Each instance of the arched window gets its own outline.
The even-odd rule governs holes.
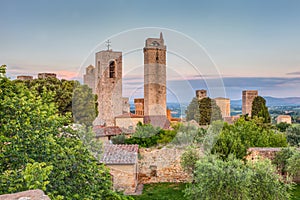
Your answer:
[[[109,64],[109,78],[115,78],[115,62],[113,61],[112,60]]]

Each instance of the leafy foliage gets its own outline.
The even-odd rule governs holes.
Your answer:
[[[0,194],[34,188],[43,189],[52,199],[110,199],[125,198],[111,191],[112,185],[108,170],[93,157],[80,139],[80,135],[76,130],[64,125],[70,123],[70,115],[59,116],[56,105],[53,101],[55,94],[47,90],[39,92],[35,90],[30,90],[22,84],[16,83],[4,78],[0,83],[0,146]]]
[[[197,121],[200,125],[207,125],[211,124],[211,122],[218,120],[222,120],[222,117],[220,108],[219,108],[214,100],[208,97],[200,100],[196,99],[198,98],[193,98],[186,111],[186,120],[188,121],[193,120]]]
[[[282,133],[277,133],[270,129],[258,125],[258,123],[253,120],[249,121],[245,121],[245,119],[241,118],[232,125],[225,124],[214,147],[212,149],[212,153],[217,153],[222,159],[226,159],[232,153],[236,158],[243,159],[247,154],[247,149],[250,147],[286,147],[287,143],[285,135]]]
[[[53,97],[53,101],[56,105],[58,109],[58,114],[64,115],[68,113],[72,115],[74,114],[75,121],[79,123],[83,123],[87,125],[91,125],[93,120],[94,120],[97,113],[97,99],[96,95],[92,94],[92,90],[85,85],[80,85],[79,81],[69,80],[63,80],[65,79],[60,80],[56,78],[45,78],[47,79],[22,80],[13,80],[14,83],[24,84],[28,89],[36,91],[40,95],[46,92],[52,93]]]
[[[196,169],[194,175],[194,181],[189,185],[185,191],[185,197],[188,199],[211,199],[216,200],[251,199],[255,200],[268,199],[289,199],[290,195],[289,192],[292,188],[290,183],[283,184],[281,177],[275,173],[276,171],[274,167],[268,160],[261,161],[254,163],[248,163],[244,164],[241,160],[236,159],[231,155],[227,161],[223,161],[212,155],[201,158],[196,164]]]
[[[283,132],[287,131],[285,130],[291,126],[292,125],[285,122],[281,122],[278,124],[276,124],[276,128],[280,131]]]
[[[96,109],[97,111],[96,104],[97,100],[95,95],[92,94],[92,89],[91,89],[86,85],[79,85],[74,88],[74,91],[72,101],[73,102],[72,107],[74,121],[77,123],[84,124],[88,126],[92,126],[92,124],[96,117]]]
[[[219,120],[222,120],[221,110],[220,109],[217,105],[215,101],[216,100],[211,99],[208,97],[200,100],[199,103],[200,114],[199,123],[201,125],[207,125],[211,124],[211,122]]]
[[[271,118],[267,107],[266,105],[266,101],[263,97],[259,96],[258,96],[256,97],[255,97],[252,103],[252,107],[251,116],[253,118],[255,117],[259,117],[263,118],[263,122],[265,123],[269,123],[271,122]]]
[[[194,148],[196,147],[189,146],[183,154],[182,153],[181,160],[181,165],[184,170],[188,173],[191,174],[193,173],[196,167],[196,163],[200,158],[200,153],[199,149]]]
[[[193,98],[189,105],[188,106],[186,112],[185,110],[186,115],[186,119],[187,121],[194,120],[198,122],[199,122],[200,115],[199,106],[199,102],[197,98]]]
[[[277,168],[281,173],[283,175],[287,174],[288,170],[288,168],[292,171],[294,170],[290,168],[292,167],[290,165],[289,167],[289,159],[293,157],[294,155],[299,154],[299,152],[296,148],[292,147],[288,147],[286,148],[282,148],[281,151],[277,152],[272,162],[274,164],[278,167]],[[292,166],[296,163],[297,163],[297,156],[290,160],[290,164],[292,164]],[[298,168],[296,166],[295,169],[297,169]],[[300,168],[300,167],[298,167],[299,170]]]
[[[286,134],[288,143],[292,146],[296,146],[300,147],[300,125],[294,125],[296,126],[292,126],[288,128],[287,127]]]
[[[6,65],[1,65],[0,68],[0,78],[4,78],[6,75]]]
[[[204,136],[206,134],[206,130],[202,128],[198,128],[192,125],[186,125],[179,124],[173,127],[173,130],[164,130],[158,127],[154,127],[150,124],[144,124],[140,123],[137,125],[136,132],[129,139],[123,134],[113,137],[112,140],[113,144],[137,144],[143,147],[148,147],[155,146],[160,144],[165,145],[170,143],[176,145],[183,145],[185,146],[193,144],[199,144],[203,142]]]
[[[300,152],[298,151],[294,153],[287,161],[287,172],[293,177],[295,177],[300,175]]]
[[[206,129],[200,128],[197,127],[191,124],[183,125],[184,124],[179,124],[174,130],[176,134],[172,142],[172,144],[184,146],[194,145],[201,144],[203,143],[204,137],[206,134]]]

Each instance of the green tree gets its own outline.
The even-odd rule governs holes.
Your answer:
[[[286,134],[288,143],[292,146],[300,147],[300,125],[294,125],[296,126],[292,126],[286,129]]]
[[[217,105],[215,101],[216,100],[211,99],[208,97],[206,98],[204,98],[199,101],[199,113],[200,111],[199,124],[202,125],[207,125],[211,124],[211,122],[219,120],[222,120],[221,110],[220,109]]]
[[[0,178],[1,182],[0,187],[0,194],[11,192],[21,191],[25,182],[26,187],[40,187],[41,190],[46,188],[45,192],[53,199],[102,199],[125,198],[113,192],[111,180],[108,170],[102,163],[100,165],[80,139],[80,135],[77,130],[65,125],[71,123],[68,115],[64,116],[58,115],[57,106],[53,101],[54,94],[50,91],[39,93],[35,90],[30,90],[23,84],[19,84],[4,78],[0,83],[0,88],[1,92],[0,99]],[[45,167],[33,163],[46,163]],[[51,174],[47,174],[50,170],[48,167],[52,166]],[[41,173],[42,176],[35,176],[36,173]]]
[[[92,89],[90,88],[86,85],[79,85],[75,87],[72,99],[72,108],[74,121],[77,123],[84,124],[88,126],[92,126],[92,124],[96,117],[96,101],[95,96],[96,95],[92,94]]]
[[[6,77],[6,65],[1,65],[0,70],[0,78],[2,78]]]
[[[285,130],[291,126],[292,125],[285,122],[281,122],[278,124],[276,124],[276,128],[280,131],[283,132],[287,131]]]
[[[276,165],[278,170],[280,171],[282,175],[286,175],[288,171],[289,166],[288,161],[292,156],[298,153],[299,153],[297,149],[293,147],[286,147],[288,148],[283,148],[278,152],[276,154],[273,160],[272,159],[272,163]]]
[[[251,147],[286,147],[287,145],[285,134],[281,133],[277,133],[270,129],[263,126],[258,125],[258,123],[254,120],[246,121],[242,118],[238,119],[233,125],[229,125],[225,123],[223,128],[218,138],[216,143],[212,149],[212,153],[216,153],[223,159],[227,159],[230,154],[236,155],[236,158],[243,159],[247,154],[247,149]]]
[[[266,199],[289,199],[290,195],[289,192],[292,187],[290,183],[284,184],[281,176],[275,173],[276,170],[269,160],[260,161],[255,163],[245,163],[240,160],[236,159],[231,155],[227,161],[220,160],[215,156],[208,155],[202,158],[196,163],[196,169],[194,175],[194,181],[188,186],[184,192],[187,199],[200,199],[224,200],[247,199],[257,200]]]
[[[259,117],[263,118],[263,122],[265,123],[269,123],[271,122],[271,118],[267,107],[266,105],[266,101],[263,97],[259,96],[258,96],[256,97],[255,97],[252,103],[252,107],[251,116],[253,118],[255,117]]]
[[[181,165],[182,167],[187,173],[192,174],[193,174],[196,167],[196,163],[200,158],[200,150],[192,146],[188,146],[184,153],[182,154],[181,159]]]
[[[199,108],[199,102],[197,98],[193,98],[189,105],[188,106],[186,112],[185,110],[186,115],[186,119],[187,121],[194,120],[198,122],[199,122],[200,113]]]
[[[287,161],[287,172],[293,177],[299,177],[300,175],[300,152],[299,150],[293,154]]]

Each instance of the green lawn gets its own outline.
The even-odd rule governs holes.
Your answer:
[[[158,183],[156,184],[148,184],[144,185],[144,187],[143,194],[139,196],[132,196],[134,199],[139,200],[173,200],[184,199],[183,189],[186,187],[186,184],[180,183]],[[292,200],[300,200],[300,184],[298,184],[295,188],[293,192],[293,196]]]
[[[155,184],[146,184],[144,185],[143,194],[138,196],[133,196],[134,199],[139,200],[169,200],[169,199],[173,200],[184,199],[183,192],[184,189],[186,184],[180,183],[159,183]]]

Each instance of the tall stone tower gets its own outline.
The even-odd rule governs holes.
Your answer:
[[[93,93],[97,92],[95,90],[95,67],[93,65],[89,65],[86,69],[86,74],[83,76],[84,84],[89,85],[87,86],[91,88]]]
[[[228,98],[219,97],[214,99],[216,103],[219,107],[221,111],[222,116],[223,118],[225,117],[229,117],[230,115],[230,99]]]
[[[251,116],[252,107],[252,103],[254,99],[254,98],[258,96],[258,91],[256,90],[246,90],[242,92],[242,114],[244,115],[249,114],[247,115]]]
[[[164,41],[162,33],[160,33],[160,38],[150,38],[146,39],[144,50],[144,109],[145,123],[150,123],[157,126],[163,127],[165,122],[163,119],[167,119],[166,116],[166,46],[164,45]],[[154,121],[160,122],[160,124],[155,123]]]
[[[108,126],[115,126],[114,119],[115,117],[123,113],[122,84],[122,52],[120,52],[109,50],[104,50],[96,53],[95,74],[96,93],[98,96],[98,110],[99,112],[98,117],[99,125]]]
[[[199,90],[196,90],[196,96],[198,100],[200,100],[207,97],[207,91],[203,89]]]

